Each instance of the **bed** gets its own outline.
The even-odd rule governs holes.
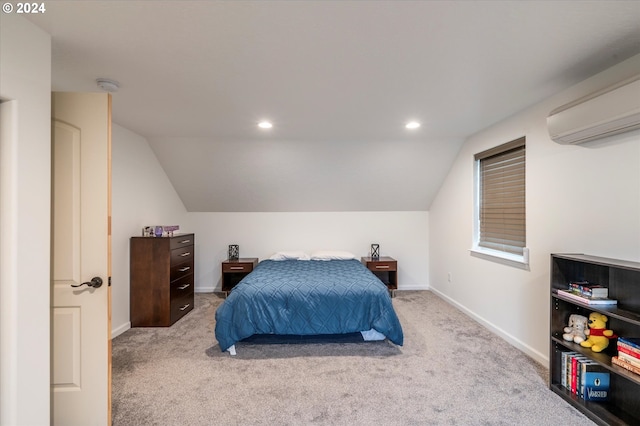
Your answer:
[[[400,347],[403,343],[403,332],[386,286],[370,271],[356,259],[344,260],[287,260],[263,260],[237,285],[216,311],[215,335],[222,351],[235,352],[235,343],[255,335],[314,336],[319,335],[341,335],[360,332],[365,340],[387,339]]]

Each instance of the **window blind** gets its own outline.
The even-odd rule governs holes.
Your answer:
[[[522,255],[526,242],[525,167],[525,138],[523,137],[475,155],[475,159],[479,162],[479,246],[510,253]]]

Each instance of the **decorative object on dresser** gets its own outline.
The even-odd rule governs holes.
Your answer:
[[[362,257],[361,262],[381,280],[387,287],[392,297],[394,297],[398,286],[397,277],[397,262],[394,258],[386,256],[378,257],[375,258],[371,256],[369,257]]]
[[[194,297],[194,258],[195,238],[194,234],[183,234],[178,236],[168,237],[132,237],[130,241],[130,318],[132,327],[170,326],[187,313],[193,309]]]
[[[234,259],[229,259],[222,262],[222,267],[221,288],[224,293],[227,294],[247,275],[252,272],[254,268],[258,263],[258,258],[238,258]]]
[[[142,228],[142,237],[158,237],[167,236],[172,237],[179,229],[179,225],[165,225],[161,226],[146,226]]]
[[[376,259],[378,259],[380,255],[379,244],[371,244],[371,258]]]
[[[640,336],[640,263],[579,254],[551,254],[550,298],[551,304],[550,337],[549,388],[599,425],[640,425],[640,376],[619,361],[621,342],[623,347],[626,336]],[[601,340],[613,339],[607,347],[593,349],[563,338],[564,328],[569,318],[575,315],[604,318],[600,324],[590,323],[590,335],[594,332],[592,328],[603,329]],[[569,287],[577,287],[571,283],[594,283],[607,290],[606,297],[616,300],[618,304],[590,304],[565,292]],[[615,337],[606,331],[612,329],[619,337],[614,345]]]
[[[229,245],[228,248],[228,259],[231,260],[235,260],[239,259],[239,245],[234,245],[236,244],[232,245]]]

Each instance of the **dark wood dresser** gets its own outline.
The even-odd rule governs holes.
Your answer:
[[[133,327],[170,326],[194,308],[194,258],[195,238],[194,234],[182,234],[174,237],[132,237],[130,241],[130,320]]]

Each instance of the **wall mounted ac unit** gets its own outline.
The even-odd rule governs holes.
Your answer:
[[[640,128],[640,74],[632,78],[557,108],[550,113],[547,119],[548,128],[551,139],[562,144],[577,144],[602,138]]]

